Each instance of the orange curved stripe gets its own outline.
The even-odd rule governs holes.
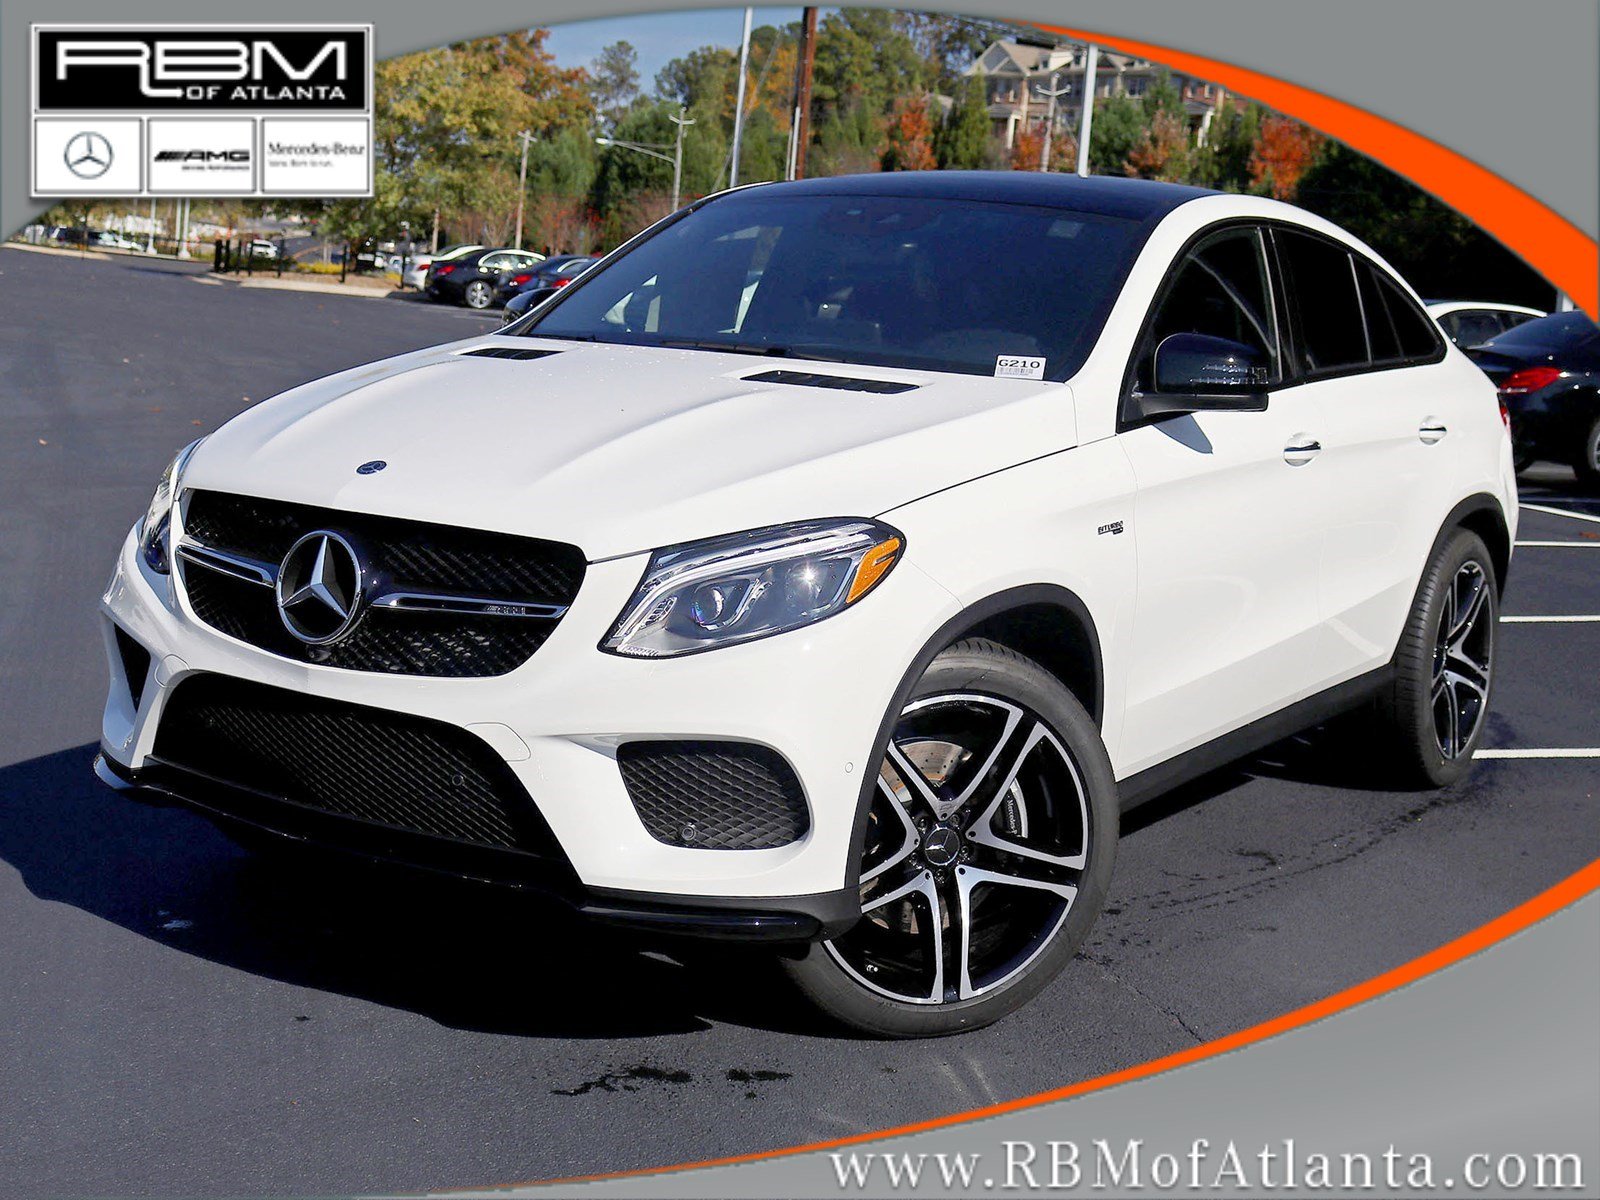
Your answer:
[[[640,1177],[771,1160],[928,1132],[1039,1106],[1151,1077],[1266,1040],[1335,1015],[1442,970],[1495,945],[1600,890],[1600,858],[1503,915],[1438,948],[1385,973],[1329,997],[1241,1031],[1136,1066],[1049,1091],[965,1112],[882,1130],[798,1146],[655,1168],[493,1186],[498,1189]]]
[[[1523,258],[1592,317],[1600,318],[1600,244],[1542,202],[1466,157],[1385,118],[1313,90],[1248,69],[1155,44],[1066,27],[1034,23],[1036,28],[1157,62],[1217,84],[1298,119],[1343,142],[1412,181],[1469,218]]]

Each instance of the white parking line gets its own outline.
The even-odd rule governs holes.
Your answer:
[[[1600,523],[1600,516],[1561,509],[1533,503],[1521,502],[1520,506],[1529,510],[1549,515],[1562,516],[1574,519],[1596,523]]]
[[[1600,540],[1592,541],[1562,540],[1520,540],[1514,543],[1517,548],[1600,548]]]
[[[1500,617],[1500,623],[1600,623],[1600,615],[1504,615]]]
[[[1501,749],[1478,749],[1473,757],[1481,759],[1581,759],[1600,758],[1600,748],[1505,748]]]

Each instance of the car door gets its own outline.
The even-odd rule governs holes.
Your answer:
[[[1118,433],[1137,480],[1134,527],[1138,580],[1121,757],[1126,775],[1278,710],[1316,689],[1321,682],[1312,662],[1318,637],[1315,559],[1308,551],[1319,518],[1303,461],[1319,437],[1315,404],[1297,390],[1275,391],[1283,375],[1283,320],[1275,273],[1262,230],[1253,225],[1234,225],[1203,237],[1181,258],[1153,305],[1130,372],[1130,391],[1151,386],[1155,349],[1174,333],[1196,333],[1250,344],[1272,364],[1260,381],[1269,394],[1263,411],[1204,411],[1136,423]],[[1125,396],[1124,425],[1128,424],[1131,400]]]
[[[1454,473],[1440,469],[1467,427],[1456,390],[1434,367],[1446,353],[1438,328],[1384,268],[1342,244],[1306,231],[1277,227],[1272,231],[1294,317],[1300,383],[1295,389],[1315,406],[1322,448],[1306,473],[1318,488],[1320,516],[1307,545],[1315,545],[1323,636],[1316,653],[1321,672],[1339,682],[1388,662],[1412,601],[1423,559],[1455,497],[1449,494]]]

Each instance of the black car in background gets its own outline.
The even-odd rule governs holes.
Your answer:
[[[601,260],[599,256],[567,256],[567,260],[546,271],[541,264],[540,271],[504,302],[502,324],[508,324],[526,314],[530,309],[556,293]]]
[[[1530,320],[1467,351],[1497,386],[1509,417],[1518,471],[1539,459],[1573,465],[1581,485],[1600,489],[1600,327],[1583,312],[1570,311]]]
[[[588,263],[598,260],[595,256],[583,254],[559,254],[553,255],[530,267],[520,267],[502,273],[496,282],[495,302],[503,305],[515,296],[529,290],[549,289],[563,268],[572,263],[579,262]]]
[[[435,262],[429,269],[424,288],[427,295],[435,301],[463,304],[472,309],[486,309],[494,303],[495,280],[504,272],[532,267],[543,261],[543,256],[534,252],[503,248],[492,248],[475,251],[443,262]]]

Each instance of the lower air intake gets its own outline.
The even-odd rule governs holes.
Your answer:
[[[366,823],[458,842],[557,857],[561,854],[546,824],[505,762],[482,740],[447,723],[325,699],[216,675],[196,675],[179,684],[164,711],[154,751],[157,761],[243,792]]]
[[[798,841],[809,829],[809,814],[800,782],[786,760],[770,748],[747,743],[708,741],[641,741],[622,744],[618,751],[618,761],[627,791],[644,826],[657,841],[680,847],[719,850],[771,849]]]

